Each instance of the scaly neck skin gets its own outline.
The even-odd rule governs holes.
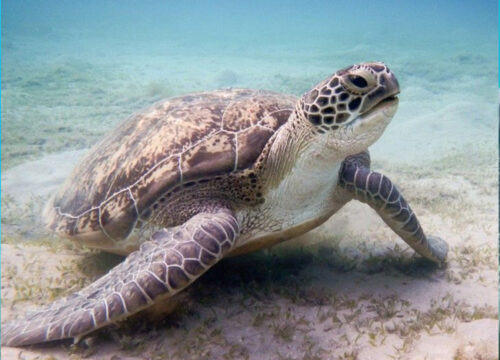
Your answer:
[[[268,157],[264,174],[267,189],[266,202],[275,208],[277,214],[282,213],[291,222],[287,224],[287,219],[282,219],[286,227],[318,216],[329,211],[331,197],[337,184],[338,172],[342,161],[346,155],[338,152],[331,148],[328,137],[315,133],[313,128],[303,119],[298,118],[295,111],[288,122],[279,130]]]
[[[261,177],[265,191],[264,196],[265,201],[259,205],[242,211],[239,215],[241,219],[243,236],[239,240],[241,253],[255,250],[306,232],[322,223],[343,205],[342,201],[337,201],[335,193],[341,163],[345,156],[331,147],[328,137],[319,135],[306,120],[298,118],[296,110],[291,116],[287,123],[278,130],[264,162],[264,167]]]
[[[345,154],[332,147],[331,140],[326,136],[316,133],[311,125],[304,119],[299,118],[300,111],[297,109],[292,114],[288,122],[284,125],[280,129],[272,146],[265,167],[264,176],[266,183],[265,188],[272,189],[282,185],[282,182],[290,176],[293,171],[294,178],[302,175],[304,183],[318,177],[323,178],[332,173],[338,170],[338,166],[345,157],[350,154]],[[335,172],[334,176],[336,178],[337,174]]]

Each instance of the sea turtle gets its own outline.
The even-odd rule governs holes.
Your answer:
[[[254,251],[302,234],[322,224],[351,199],[367,203],[379,214],[386,224],[422,256],[439,264],[445,260],[448,248],[442,239],[425,235],[415,215],[400,193],[387,177],[371,170],[367,148],[379,138],[395,113],[398,105],[399,83],[384,63],[373,62],[354,65],[337,71],[300,97],[259,90],[229,89],[192,94],[162,101],[130,117],[93,148],[83,159],[48,205],[45,212],[49,228],[60,235],[98,249],[128,255],[124,261],[91,285],[23,319],[2,326],[2,345],[19,346],[67,338],[78,340],[92,331],[125,318],[158,302],[164,302],[189,285],[223,257]]]

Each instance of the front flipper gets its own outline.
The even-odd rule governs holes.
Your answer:
[[[353,158],[344,161],[340,173],[339,185],[350,193],[354,199],[358,200],[367,204],[375,210],[388,226],[404,240],[417,252],[424,257],[439,264],[443,263],[446,258],[448,250],[448,246],[446,242],[437,237],[426,236],[423,231],[415,214],[397,189],[387,177],[379,173],[371,171]]]
[[[6,324],[1,330],[1,345],[6,346],[21,346],[68,338],[78,340],[83,336],[97,329],[125,318],[160,301],[177,293],[186,287],[223,257],[232,247],[239,233],[238,222],[230,210],[223,208],[210,213],[200,213],[182,225],[156,232],[152,235],[151,240],[142,244],[139,250],[129,255],[124,262],[114,268],[106,275],[79,292],[57,301],[40,311],[34,313],[19,321]]]

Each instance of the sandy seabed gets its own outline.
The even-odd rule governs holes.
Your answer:
[[[456,167],[457,162],[446,159],[425,165],[413,166],[375,161],[374,166],[393,179],[414,209],[427,233],[440,236],[451,245],[446,267],[439,268],[422,260],[382,222],[369,207],[353,201],[320,228],[302,237],[280,245],[271,250],[225,260],[218,264],[186,291],[176,311],[168,316],[159,314],[138,316],[115,327],[102,330],[77,346],[64,342],[22,349],[3,347],[1,355],[6,359],[264,359],[496,359],[498,346],[497,178],[495,168],[480,166]],[[120,258],[80,248],[45,233],[37,219],[41,205],[46,197],[62,180],[82,152],[75,151],[54,155],[12,168],[2,175],[3,193],[2,296],[2,321],[24,314],[27,309],[78,290],[109,270]]]

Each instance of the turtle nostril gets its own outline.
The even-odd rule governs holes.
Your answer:
[[[360,88],[365,88],[367,85],[368,87],[368,81],[367,83],[366,79],[361,76],[357,75],[349,75],[348,77],[351,82],[351,83]]]

